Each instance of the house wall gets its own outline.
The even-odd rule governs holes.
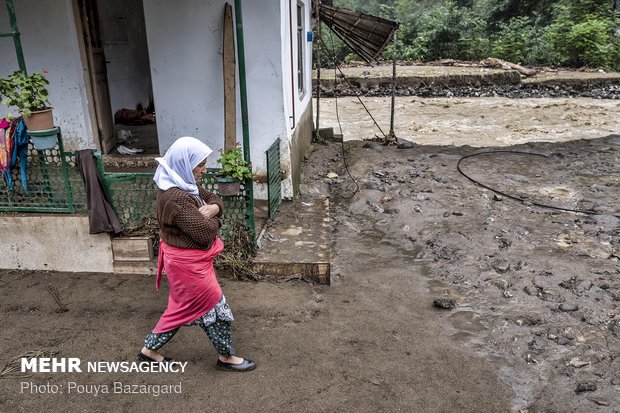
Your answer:
[[[222,148],[224,139],[222,47],[222,29],[225,0],[143,0],[154,99],[157,110],[157,125],[161,152],[165,151],[177,137],[186,135],[199,137],[215,150]],[[243,2],[244,31],[250,143],[254,172],[257,176],[266,175],[265,150],[280,137],[282,165],[286,172],[283,187],[283,196],[290,199],[294,191],[290,165],[297,165],[292,160],[300,150],[296,143],[310,139],[306,126],[297,131],[296,127],[311,105],[311,43],[302,42],[306,50],[306,92],[299,97],[296,82],[296,0]],[[48,70],[50,99],[54,107],[56,124],[62,128],[67,150],[98,147],[93,138],[86,90],[85,69],[82,65],[74,17],[72,0],[22,0],[14,2],[28,71]],[[4,58],[0,62],[0,75],[8,75],[17,68],[13,42],[5,37],[0,43]],[[240,100],[237,95],[237,141],[242,142],[242,130]],[[0,7],[0,24],[3,30],[9,30],[6,8]],[[306,7],[305,32],[311,29],[309,15],[310,0],[303,0]],[[256,197],[267,198],[265,185],[257,184]],[[293,10],[293,54],[291,48],[289,9]],[[217,167],[216,156],[210,156],[208,167]]]
[[[299,186],[303,157],[309,148],[312,137],[312,42],[307,41],[307,32],[312,31],[311,14],[311,0],[282,0],[281,5],[283,12],[281,16],[281,34],[282,42],[281,51],[284,80],[283,98],[285,102],[285,114],[287,122],[287,134],[281,145],[281,156],[282,168],[285,172],[282,187],[282,194],[284,198],[292,198],[297,192]],[[298,64],[297,55],[302,47],[305,83],[303,92],[299,92],[298,75],[297,77]],[[303,5],[304,10],[303,33],[301,45],[297,40],[297,7],[298,3]]]
[[[226,0],[183,0],[172,2],[165,0],[144,0],[144,7],[155,103],[157,109],[160,150],[165,151],[178,137],[187,135],[198,137],[216,151],[224,146],[224,125],[222,50],[224,5]],[[277,137],[286,137],[280,49],[280,6],[278,2],[262,2],[244,2],[243,7],[249,127],[251,151],[254,171],[258,173],[265,170],[265,151]],[[243,142],[239,90],[237,86],[237,141]],[[217,167],[216,156],[208,158],[207,167]]]
[[[48,89],[51,103],[54,108],[55,125],[62,127],[66,150],[72,150],[96,147],[92,133],[85,88],[84,70],[81,63],[71,0],[21,0],[13,2],[22,45],[26,67],[29,73],[40,72],[45,68],[48,72],[47,77],[50,83]],[[0,51],[2,55],[0,62],[0,76],[6,76],[19,69],[12,38],[0,38]],[[0,4],[0,31],[9,33],[10,27],[6,6]],[[4,106],[0,106],[0,113],[3,117],[7,111]]]
[[[216,151],[224,146],[222,45],[224,0],[182,0],[173,3],[165,0],[144,0],[144,7],[155,103],[157,110],[160,151],[164,152],[178,137],[187,135],[198,137]],[[304,145],[298,146],[299,142],[308,141],[311,136],[311,128],[304,127],[298,132],[295,127],[302,118],[306,119],[311,102],[311,43],[304,41],[302,45],[306,50],[305,67],[306,91],[301,97],[297,91],[296,1],[282,0],[276,1],[244,2],[242,7],[245,50],[250,147],[254,173],[261,178],[266,175],[266,150],[277,138],[281,139],[282,168],[286,170],[283,186],[283,197],[293,197],[293,175],[289,167],[299,164],[292,160]],[[239,91],[237,87],[237,141],[243,142]],[[266,184],[256,183],[254,195],[258,198],[267,198]],[[306,31],[311,30],[309,0],[305,0],[306,7],[305,24]],[[293,4],[293,50],[291,54],[291,43],[289,10]],[[208,158],[207,167],[217,167],[216,156]],[[293,100],[295,105],[295,116],[293,116]],[[174,22],[185,22],[181,26]],[[294,135],[303,137],[292,139]]]
[[[146,108],[148,106],[151,93],[150,70],[142,0],[106,0],[98,2],[98,9],[107,65],[107,72],[111,104],[112,114],[122,108],[135,109],[138,102]]]

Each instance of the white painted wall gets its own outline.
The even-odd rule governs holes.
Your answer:
[[[138,102],[147,108],[151,92],[150,69],[144,20],[143,4],[142,0],[107,0],[98,2],[98,9],[107,65],[107,73],[111,104],[112,114],[123,108],[135,109]]]
[[[20,0],[13,1],[27,69],[29,73],[48,70],[50,101],[54,108],[55,123],[62,128],[66,150],[72,150],[96,147],[92,134],[85,88],[84,72],[80,58],[71,0]],[[6,76],[18,69],[17,61],[13,42],[11,38],[0,38],[0,50],[2,57],[0,61],[0,76]],[[3,1],[0,5],[0,31],[5,32],[11,31],[6,8]],[[1,117],[6,113],[6,107],[0,107]]]
[[[225,0],[183,0],[172,2],[165,0],[144,0],[144,7],[155,104],[157,110],[160,151],[164,152],[178,137],[187,135],[199,138],[215,150],[223,148],[224,134],[222,50],[223,18]],[[263,0],[242,3],[245,49],[249,128],[251,156],[255,173],[266,174],[265,151],[277,138],[281,138],[283,163],[288,164],[290,136],[294,133],[291,101],[295,99],[295,116],[297,121],[311,102],[311,43],[304,41],[302,47],[306,47],[306,93],[301,98],[297,92],[296,77],[296,0],[293,1],[293,80],[291,74],[289,0],[271,1]],[[242,142],[240,99],[237,95],[237,141]],[[305,27],[310,30],[310,0],[303,0],[306,6]],[[258,184],[256,196],[266,198],[266,190]],[[208,158],[207,167],[217,167],[216,156]],[[284,187],[286,196],[292,196],[292,187],[288,181]]]
[[[155,103],[157,109],[160,150],[165,151],[177,137],[186,135],[194,136],[202,140],[215,150],[223,148],[224,134],[222,48],[223,20],[225,0],[183,0],[172,2],[165,0],[144,0],[145,15]],[[282,76],[280,49],[280,4],[269,0],[243,3],[244,29],[251,151],[255,171],[265,170],[264,152],[277,137],[285,137]],[[239,94],[237,100],[237,141],[242,142],[242,129]],[[217,167],[216,155],[208,159],[208,167]]]
[[[215,150],[223,147],[223,96],[222,47],[224,0],[143,0],[153,91],[158,120],[157,125],[161,152],[165,151],[177,137],[187,135],[200,138]],[[298,96],[296,81],[296,0],[293,0],[293,65],[291,77],[290,23],[289,16],[291,0],[243,2],[244,30],[250,142],[254,173],[264,174],[266,170],[265,151],[277,138],[281,139],[283,165],[289,164],[290,139],[294,131],[292,119],[292,101],[295,101],[295,124],[311,102],[311,43],[305,41],[307,89],[303,96]],[[72,150],[97,147],[92,135],[85,86],[84,69],[81,62],[71,0],[18,0],[15,5],[27,67],[30,72],[48,69],[50,98],[55,110],[56,125],[62,127],[66,150]],[[0,76],[8,75],[17,68],[12,40],[5,38],[0,40],[3,58],[0,62]],[[237,140],[242,143],[242,128],[239,95],[237,101]],[[0,7],[0,26],[4,32],[10,30],[5,7]],[[306,31],[310,30],[310,0],[303,0],[306,11]],[[284,182],[284,197],[292,196],[291,182]],[[266,190],[258,184],[257,197],[266,198]],[[216,156],[210,156],[208,167],[217,167]],[[117,103],[127,98],[117,95]]]
[[[306,32],[312,31],[311,14],[311,0],[301,0],[304,6],[305,15],[303,24],[304,28],[304,33],[301,47],[304,48],[305,82],[305,92],[300,95],[297,74],[297,69],[298,65],[297,56],[300,45],[297,44],[297,14],[296,10],[299,0],[281,0],[283,11],[281,18],[281,36],[282,40],[281,47],[281,56],[283,71],[283,76],[285,80],[283,92],[283,96],[285,103],[287,123],[288,127],[287,134],[289,138],[293,133],[303,113],[311,102],[312,88],[311,80],[312,72],[312,43],[306,41]],[[292,9],[292,53],[291,50],[291,38],[289,14]],[[293,102],[294,100],[294,112],[295,118],[293,119]],[[291,68],[291,59],[293,64]]]
[[[311,16],[311,0],[281,0],[282,11],[280,24],[281,28],[281,62],[284,82],[283,97],[285,104],[286,136],[281,140],[281,160],[283,165],[290,165],[291,151],[291,138],[303,114],[311,103],[312,89],[312,42],[307,42],[306,32],[312,31]],[[305,80],[304,93],[300,94],[297,75],[298,63],[297,57],[300,47],[304,49]],[[297,3],[302,3],[304,7],[304,32],[301,45],[297,41]],[[289,172],[287,179],[283,181],[282,194],[284,198],[293,198],[292,176]],[[257,188],[258,198],[266,198],[266,185],[262,185]]]
[[[154,98],[157,115],[157,126],[160,148],[162,153],[180,136],[193,136],[201,140],[215,150],[223,147],[223,77],[221,52],[224,0],[181,0],[172,2],[165,0],[144,0],[144,9]],[[216,167],[217,152],[208,159],[208,167]],[[238,130],[237,136],[242,136]]]

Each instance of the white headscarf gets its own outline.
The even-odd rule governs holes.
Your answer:
[[[159,164],[154,176],[154,180],[158,188],[165,190],[175,187],[195,195],[199,194],[195,179],[193,175],[193,169],[209,155],[212,151],[207,145],[195,138],[191,137],[181,137],[174,142],[166,152],[164,157],[155,158]]]

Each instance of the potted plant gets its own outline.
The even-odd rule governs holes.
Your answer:
[[[224,151],[220,150],[221,155],[217,162],[221,164],[221,168],[217,175],[217,182],[220,195],[225,196],[233,196],[238,194],[240,190],[240,183],[253,178],[251,164],[245,161],[240,145],[237,142],[235,145],[225,149]]]
[[[29,132],[33,132],[31,136],[36,149],[49,149],[55,147],[56,144],[57,132],[54,126],[52,111],[48,97],[49,95],[47,89],[48,81],[43,73],[33,73],[29,75],[22,71],[16,71],[8,76],[0,79],[0,94],[2,97],[2,103],[8,107],[15,107],[17,112],[22,116]],[[10,119],[14,116],[10,112],[6,117]],[[43,144],[37,139],[43,139]]]

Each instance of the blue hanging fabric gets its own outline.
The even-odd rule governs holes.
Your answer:
[[[0,129],[0,133],[5,134],[4,139],[5,150],[10,148],[11,153],[5,154],[11,158],[7,160],[6,170],[2,172],[5,181],[11,191],[14,190],[14,184],[12,178],[12,169],[19,158],[21,176],[21,180],[23,191],[27,193],[28,189],[27,178],[26,174],[27,170],[27,156],[29,139],[24,121],[20,116],[11,122],[9,126],[5,129]]]
[[[18,120],[18,124],[15,131],[14,139],[13,160],[12,165],[15,164],[16,157],[19,158],[21,182],[24,192],[28,192],[27,176],[28,154],[29,137],[25,123],[21,117]]]

